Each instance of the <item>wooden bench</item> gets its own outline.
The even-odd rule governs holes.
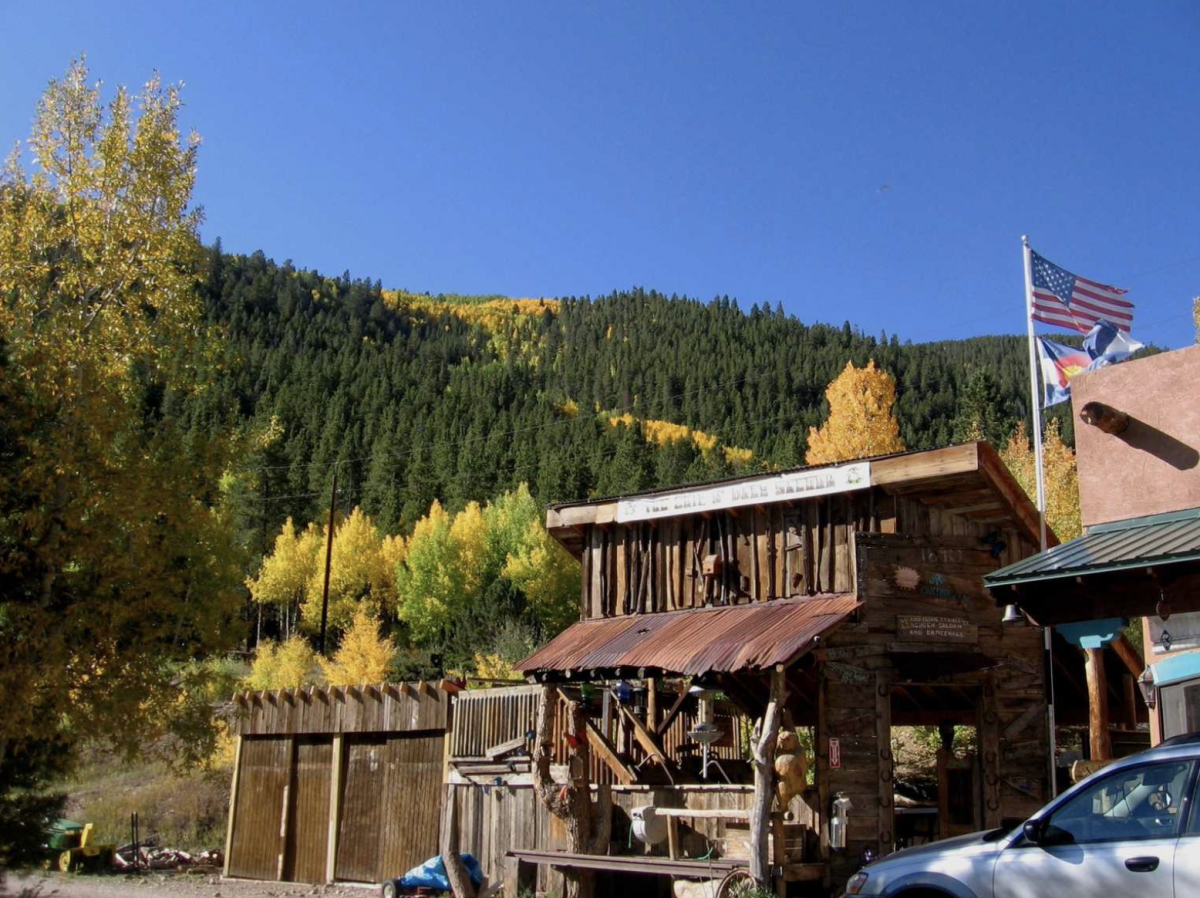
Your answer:
[[[673,859],[664,857],[594,855],[550,850],[515,849],[507,851],[506,856],[517,860],[517,889],[536,888],[536,866],[544,865],[562,869],[590,870],[649,875],[660,875],[698,879],[719,879],[736,868],[748,866],[748,858],[721,858],[705,860],[689,859]],[[818,881],[824,877],[825,869],[824,864],[793,864],[785,867],[785,881]]]

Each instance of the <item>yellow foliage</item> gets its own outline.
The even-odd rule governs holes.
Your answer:
[[[647,419],[642,422],[644,438],[649,442],[662,446],[688,439],[692,433],[691,429],[685,425],[661,420]]]
[[[666,446],[672,443],[690,439],[705,456],[718,447],[718,438],[714,435],[690,428],[686,425],[655,419],[639,419],[629,412],[618,415],[610,414],[607,419],[610,427],[640,425],[645,440],[658,446]],[[734,465],[748,463],[753,456],[752,450],[735,447],[721,447],[726,459]]]
[[[397,653],[396,647],[390,638],[380,636],[379,623],[365,607],[360,606],[354,613],[353,619],[332,659],[319,659],[328,685],[337,686],[378,683],[386,682],[390,668]]]
[[[287,605],[302,598],[310,582],[317,572],[323,544],[321,534],[312,523],[301,533],[297,534],[292,520],[289,516],[276,540],[272,554],[265,559],[257,577],[246,582],[253,600],[261,604]]]
[[[904,451],[905,447],[899,433],[899,425],[892,411],[896,396],[895,381],[886,372],[876,369],[872,359],[865,368],[856,368],[850,361],[842,372],[827,388],[826,395],[830,408],[830,416],[820,429],[810,428],[806,460],[809,465],[825,464]]]
[[[726,459],[732,466],[737,467],[747,464],[751,461],[753,454],[752,450],[736,447],[727,446],[722,449]]]
[[[523,680],[522,673],[514,668],[497,653],[486,654],[482,653],[475,653],[474,657],[476,674],[480,678],[490,680]]]
[[[490,336],[490,342],[503,358],[514,351],[523,353],[532,360],[537,357],[532,351],[537,344],[530,341],[530,323],[547,312],[553,315],[559,314],[561,302],[555,299],[450,297],[444,296],[432,297],[401,291],[385,291],[383,295],[385,303],[394,309],[413,315],[436,316],[447,312],[470,324],[481,326]]]
[[[0,471],[3,559],[0,569],[0,742],[12,747],[25,739],[92,738],[152,744],[178,689],[171,672],[176,663],[231,647],[242,576],[229,529],[209,505],[210,487],[227,461],[224,440],[198,441],[190,458],[177,432],[145,419],[144,384],[168,381],[182,393],[192,388],[201,364],[175,364],[178,358],[219,348],[219,341],[206,341],[201,293],[204,253],[197,234],[201,215],[191,204],[199,139],[179,134],[180,90],[152,78],[136,98],[121,87],[106,105],[82,61],[75,61],[64,77],[49,82],[33,119],[28,165],[15,149],[0,173],[0,339],[4,343],[0,395],[4,448]]]
[[[458,560],[464,572],[463,587],[468,594],[474,594],[480,587],[480,581],[486,561],[487,553],[487,527],[482,510],[478,503],[473,501],[455,516],[450,528],[450,537],[457,546]]]
[[[558,405],[557,409],[560,413],[569,418],[573,418],[577,416],[579,411],[579,405],[574,399],[568,399]]]
[[[389,565],[383,551],[383,539],[370,518],[356,506],[351,513],[335,527],[332,551],[328,612],[328,626],[340,631],[349,625],[360,603],[366,602],[375,612],[393,606],[395,598],[395,564]],[[320,563],[308,581],[305,599],[301,609],[302,621],[306,628],[315,633],[320,627],[324,580],[324,567]]]
[[[316,656],[306,638],[299,636],[294,636],[281,643],[267,642],[259,643],[250,673],[246,681],[249,688],[256,691],[296,688],[312,684],[315,680],[313,673]]]
[[[1048,527],[1064,542],[1081,535],[1082,531],[1076,460],[1074,451],[1062,441],[1057,420],[1051,420],[1043,435],[1044,478],[1046,494],[1046,519]],[[1018,425],[1009,442],[1001,452],[1001,457],[1029,497],[1036,503],[1036,457],[1023,420]]]

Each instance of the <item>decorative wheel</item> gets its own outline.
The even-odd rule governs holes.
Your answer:
[[[395,881],[389,881],[383,884],[381,892],[382,898],[397,898],[397,889]]]
[[[722,879],[717,889],[715,898],[741,898],[754,894],[757,889],[757,883],[747,868],[739,868],[731,871]]]

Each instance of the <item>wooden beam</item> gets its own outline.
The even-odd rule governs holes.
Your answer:
[[[636,775],[620,758],[614,746],[596,727],[590,719],[585,721],[587,736],[592,748],[603,762],[609,767],[618,783],[624,785],[635,783],[637,779]]]
[[[679,694],[669,710],[657,727],[657,731],[660,736],[668,730],[676,717],[682,710],[684,704],[689,694],[685,686]]]
[[[342,773],[344,752],[344,735],[334,734],[332,745],[327,851],[325,877],[326,883],[333,883],[336,879],[336,861],[341,814]]]
[[[1115,653],[1135,679],[1141,675],[1144,670],[1145,665],[1141,655],[1122,632],[1110,645]]]
[[[227,878],[230,874],[230,860],[236,816],[235,812],[239,786],[243,740],[243,736],[239,735],[235,737],[235,756],[225,845],[223,875]]]
[[[1086,658],[1085,667],[1088,691],[1089,723],[1089,746],[1092,760],[1108,760],[1112,758],[1111,738],[1109,731],[1110,719],[1109,714],[1107,688],[1103,649],[1085,649]]]
[[[646,726],[649,731],[657,733],[659,731],[658,724],[658,700],[657,693],[658,679],[654,677],[650,677],[646,679],[647,696],[646,717]]]
[[[631,727],[633,737],[647,754],[661,765],[673,783],[673,778],[670,771],[671,763],[659,743],[656,735],[650,733],[639,719],[625,705],[621,705],[620,710]]]

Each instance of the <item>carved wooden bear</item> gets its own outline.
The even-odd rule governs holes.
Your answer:
[[[780,733],[777,742],[774,766],[777,777],[776,791],[778,802],[778,807],[781,812],[786,812],[793,797],[803,792],[807,785],[808,764],[806,755],[794,730],[788,729]]]

